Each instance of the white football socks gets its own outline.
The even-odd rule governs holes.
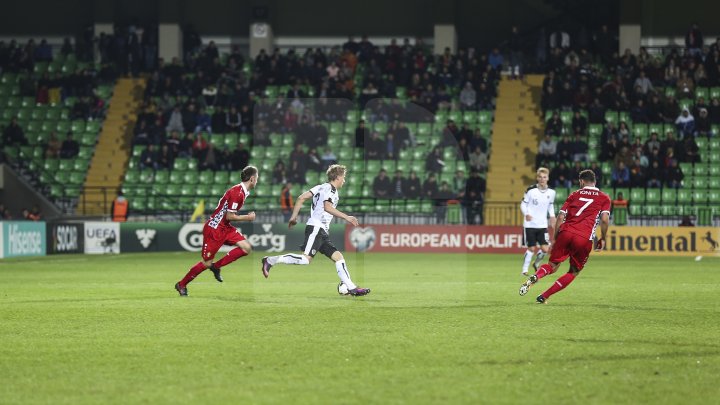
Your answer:
[[[344,284],[351,290],[357,288],[350,278],[349,274],[345,260],[340,260],[335,263],[337,272],[339,277]]]
[[[524,262],[522,269],[523,274],[524,273],[528,272],[529,266],[533,256],[533,251],[529,250],[525,251]]]
[[[279,256],[272,256],[268,257],[268,261],[270,265],[275,265],[279,263],[285,264],[302,265],[309,265],[309,260],[304,255],[294,254],[286,254]]]

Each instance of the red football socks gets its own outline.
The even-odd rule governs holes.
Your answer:
[[[216,268],[220,268],[225,266],[242,257],[247,255],[247,252],[238,247],[233,249],[229,252],[222,258],[216,262],[214,264]]]
[[[180,286],[184,287],[201,273],[206,269],[205,264],[201,261],[192,267],[186,275],[180,282]]]
[[[549,263],[547,263],[540,266],[540,267],[535,274],[536,275],[538,279],[540,279],[547,275],[554,273],[554,271],[552,267]]]
[[[569,272],[559,278],[553,285],[541,295],[546,299],[565,288],[576,278],[575,274]]]

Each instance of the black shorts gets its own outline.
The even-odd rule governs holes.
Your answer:
[[[524,228],[524,233],[525,245],[528,247],[533,247],[537,245],[549,245],[549,234],[547,228]]]
[[[313,258],[318,251],[329,258],[338,250],[331,242],[327,233],[323,228],[310,225],[307,225],[305,229],[305,238],[304,243],[300,247],[304,254]]]

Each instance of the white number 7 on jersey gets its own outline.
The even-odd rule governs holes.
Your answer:
[[[581,200],[579,201],[584,201],[585,203],[579,210],[576,214],[576,216],[578,216],[595,200],[587,198],[581,198],[583,197],[577,199]]]

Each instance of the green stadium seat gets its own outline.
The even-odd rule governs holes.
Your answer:
[[[630,190],[630,192],[628,200],[629,200],[631,204],[644,204],[645,202],[645,189],[643,188],[634,188]]]
[[[610,110],[605,112],[605,119],[607,122],[611,122],[615,124],[616,128],[619,122],[618,119],[618,113],[619,112]]]
[[[708,180],[708,188],[713,189],[715,189],[720,188],[720,177],[709,177]]]
[[[650,216],[656,216],[660,214],[660,207],[657,205],[652,205],[648,204],[644,206],[643,205],[642,213],[643,215]]]
[[[613,194],[611,195],[611,199],[613,200],[617,199],[620,193],[622,193],[623,197],[626,201],[629,197],[630,195],[630,189],[628,188],[615,188]]]
[[[78,120],[76,120],[71,122],[70,128],[75,134],[80,133],[85,131],[86,126],[84,121]]]
[[[560,205],[564,203],[567,198],[569,194],[569,192],[567,188],[562,187],[560,188],[556,188],[555,190],[556,194],[554,203],[559,207]]]
[[[72,169],[76,171],[80,171],[87,172],[89,169],[90,163],[90,159],[76,158],[73,162]]]
[[[72,171],[70,174],[69,180],[70,184],[79,185],[84,183],[86,175],[86,171]]]
[[[87,121],[85,124],[85,131],[87,132],[91,132],[98,133],[100,130],[101,123],[100,122],[95,120],[90,120],[92,121]]]
[[[169,173],[169,182],[172,184],[182,184],[184,181],[184,176],[185,172],[183,171],[175,170]]]
[[[660,206],[660,215],[665,216],[675,216],[680,215],[680,207],[672,205],[664,205]]]
[[[708,190],[708,203],[713,206],[717,206],[716,207],[720,205],[720,188],[715,188],[717,189],[712,189]]]
[[[695,90],[695,98],[696,100],[700,98],[702,98],[708,101],[709,89],[705,87],[696,87]]]
[[[677,190],[677,203],[681,205],[687,204],[691,203],[692,197],[692,192],[688,189],[684,189],[682,188]]]
[[[638,123],[637,124],[633,124],[632,131],[633,135],[633,139],[638,138],[639,138],[643,140],[647,139],[648,135],[648,127],[646,124]]]
[[[663,124],[649,124],[648,127],[648,136],[652,134],[653,133],[657,133],[658,136],[661,140],[664,135],[665,134]]]
[[[211,184],[213,181],[215,174],[214,172],[210,171],[202,171],[197,175],[196,182],[196,183],[203,184]],[[192,171],[196,174],[197,172]]]
[[[159,170],[155,172],[154,179],[156,185],[160,185],[161,186],[166,185],[170,183],[170,174],[171,173],[166,170]]]
[[[224,185],[228,183],[229,181],[229,173],[226,171],[218,171],[214,173],[214,182],[215,184]],[[225,190],[221,191],[224,192]]]
[[[180,172],[183,173],[182,177],[184,185],[185,184],[195,186],[198,182],[199,175],[198,171],[191,170],[187,170],[189,171]]]
[[[660,202],[660,197],[661,197],[659,189],[646,189],[645,195],[645,199],[646,203],[652,204],[656,204]]]
[[[693,203],[696,205],[706,205],[708,202],[708,190],[706,189],[697,189],[699,190],[694,190],[692,191],[692,195]]]

